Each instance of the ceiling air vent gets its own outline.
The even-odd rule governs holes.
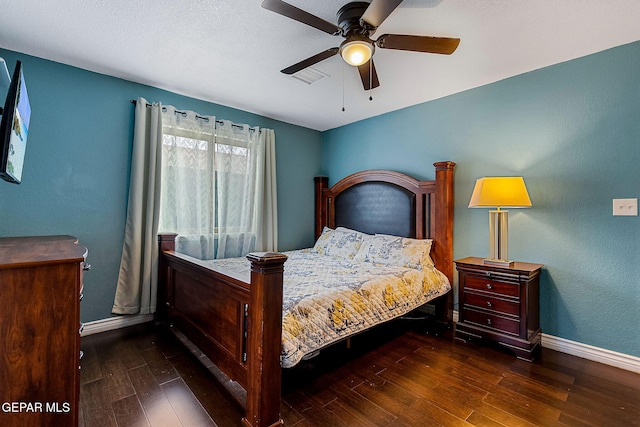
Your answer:
[[[303,82],[307,84],[312,84],[329,76],[329,75],[312,67],[308,67],[301,70],[293,74],[292,73],[292,77]]]

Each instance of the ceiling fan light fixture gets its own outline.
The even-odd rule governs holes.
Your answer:
[[[340,54],[344,60],[346,62],[350,65],[357,67],[366,63],[370,60],[374,52],[374,44],[369,40],[355,39],[347,39],[340,45]]]

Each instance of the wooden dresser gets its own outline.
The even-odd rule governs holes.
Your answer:
[[[543,265],[520,262],[516,262],[510,267],[483,264],[483,258],[470,257],[454,261],[459,275],[459,319],[456,325],[456,337],[464,339],[477,338],[492,340],[510,349],[521,359],[532,361],[540,348],[541,334],[539,318],[539,277]]]
[[[79,313],[82,288],[82,274],[88,249],[77,243],[77,239],[71,236],[44,236],[0,238],[0,426],[78,426],[80,344],[80,318]]]

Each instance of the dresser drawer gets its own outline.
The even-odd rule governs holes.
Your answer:
[[[464,322],[471,324],[475,324],[484,328],[491,328],[499,331],[517,336],[519,335],[520,323],[517,319],[515,320],[508,319],[492,314],[469,309],[464,310]]]
[[[469,308],[479,308],[491,310],[498,312],[516,316],[519,314],[520,306],[519,302],[509,301],[489,296],[465,292],[464,295],[464,305]]]
[[[519,285],[516,283],[511,283],[499,281],[483,277],[470,275],[465,278],[464,285],[465,289],[479,290],[496,294],[514,297],[518,298],[520,294]]]

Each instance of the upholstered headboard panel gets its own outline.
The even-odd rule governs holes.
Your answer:
[[[373,181],[357,184],[345,190],[334,198],[335,227],[342,226],[369,234],[387,234],[406,237],[416,237],[416,229],[415,210],[416,197],[414,193],[393,183]]]

